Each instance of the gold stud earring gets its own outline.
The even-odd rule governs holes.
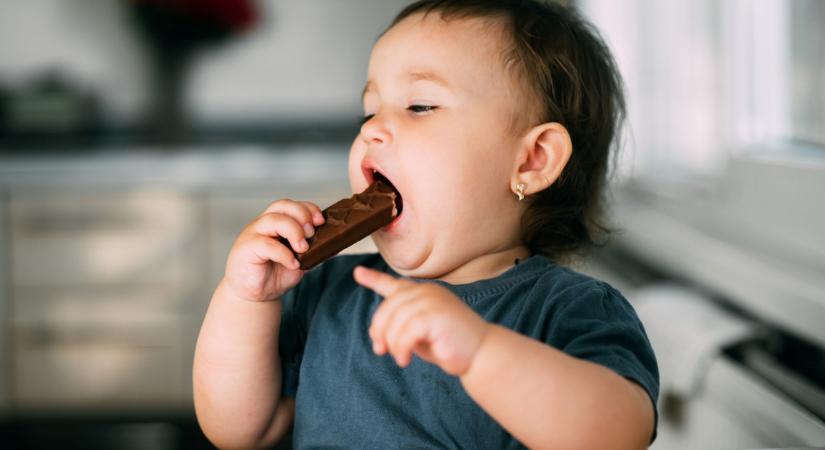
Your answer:
[[[524,192],[524,190],[526,186],[524,183],[518,183],[516,187],[516,194],[518,198],[518,201],[522,201],[525,197]]]

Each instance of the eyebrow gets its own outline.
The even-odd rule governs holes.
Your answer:
[[[426,71],[420,72],[411,72],[405,75],[412,81],[428,81],[445,86],[445,87],[450,86],[446,79],[439,75],[433,72]]]
[[[405,73],[403,77],[411,82],[426,81],[441,85],[448,88],[450,85],[446,79],[436,73],[429,71],[414,71]],[[368,92],[372,90],[374,86],[374,82],[368,80],[362,92],[362,99]]]

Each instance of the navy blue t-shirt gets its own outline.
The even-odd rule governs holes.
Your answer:
[[[337,256],[307,273],[302,282],[284,296],[279,342],[283,378],[282,395],[296,399],[293,441],[294,448],[340,447],[361,448],[524,448],[470,398],[457,378],[414,356],[408,368],[400,368],[389,354],[375,356],[368,332],[372,317],[383,297],[355,283],[351,273],[358,264],[398,276],[378,254]],[[486,320],[501,325],[550,345],[575,357],[598,363],[639,384],[648,392],[655,408],[659,385],[657,363],[643,327],[633,309],[620,293],[605,283],[552,263],[546,257],[535,255],[516,265],[496,278],[460,285],[452,285],[436,280],[414,280],[439,283],[449,289]]]

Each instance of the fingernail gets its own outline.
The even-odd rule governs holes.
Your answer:
[[[308,248],[308,243],[304,238],[299,244],[300,249],[303,250],[307,250]]]
[[[303,226],[305,233],[306,237],[312,237],[314,234],[314,228],[311,224],[307,223],[306,222]]]
[[[319,224],[323,222],[324,220],[323,214],[321,213],[314,213],[314,220]]]
[[[380,353],[380,347],[378,343],[379,342],[373,342],[372,346],[374,354],[379,355]]]
[[[292,265],[294,269],[296,269],[300,268],[300,263],[297,259],[293,259],[292,261]]]

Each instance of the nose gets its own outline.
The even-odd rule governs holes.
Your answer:
[[[363,141],[368,144],[386,144],[390,143],[392,139],[392,135],[389,124],[385,115],[379,112],[374,115],[361,126],[360,135]]]

